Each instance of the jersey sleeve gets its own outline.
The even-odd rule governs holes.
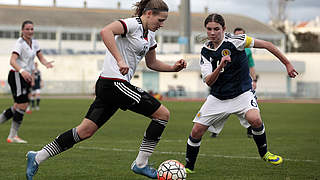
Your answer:
[[[150,46],[149,51],[156,48],[157,47],[157,43],[155,37],[155,33],[154,32],[150,32],[149,30],[150,36]]]
[[[129,18],[125,19],[121,19],[119,20],[122,25],[124,29],[124,33],[122,35],[123,37],[127,35],[125,34],[130,34],[134,32],[137,28],[139,24],[139,21],[135,18]]]
[[[226,37],[228,37],[228,41],[229,41],[237,48],[235,49],[242,51],[246,49],[244,48],[252,48],[254,45],[254,40],[253,38],[248,36],[245,34],[236,35],[230,34],[226,34]]]
[[[201,73],[203,80],[203,82],[205,82],[205,78],[212,72],[212,65],[210,61],[211,60],[209,60],[204,56],[201,53],[200,65]]]
[[[20,41],[17,41],[14,46],[12,52],[13,53],[14,53],[20,56],[21,54],[22,49],[21,45],[22,44],[18,42]]]
[[[36,53],[40,52],[40,48],[39,44],[37,40],[34,40],[33,44],[34,42],[34,46]]]

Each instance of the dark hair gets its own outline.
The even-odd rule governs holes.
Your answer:
[[[145,11],[150,10],[152,10],[152,13],[157,14],[158,14],[163,11],[168,12],[169,10],[168,6],[167,5],[163,0],[141,0],[141,1],[134,4],[135,7],[135,11],[134,15],[139,17],[143,15]]]
[[[235,33],[237,31],[243,31],[244,34],[245,32],[246,31],[242,28],[240,27],[236,27],[238,28],[235,28],[233,32]]]
[[[24,28],[26,24],[33,24],[33,22],[29,20],[25,20],[22,24],[21,30],[22,29],[23,31],[23,27]]]
[[[204,24],[205,28],[206,26],[209,22],[215,22],[219,24],[223,27],[225,27],[225,22],[223,17],[219,14],[214,13],[209,15],[208,16],[205,20]]]

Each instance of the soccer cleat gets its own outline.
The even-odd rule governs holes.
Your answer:
[[[185,168],[187,174],[194,174],[195,172],[195,171],[188,168]]]
[[[283,162],[283,158],[281,156],[275,155],[269,152],[269,151],[263,156],[263,160],[265,160],[265,161],[270,163],[274,165],[278,165],[282,163]]]
[[[131,169],[134,173],[139,174],[140,174],[153,179],[157,179],[157,170],[148,165],[144,166],[146,167],[141,168],[137,167],[136,162],[134,161],[131,166]]]
[[[40,110],[40,107],[38,106],[37,105],[35,109],[38,111]]]
[[[28,142],[24,140],[17,136],[16,136],[12,138],[7,138],[7,142],[10,143],[26,143]]]
[[[38,165],[39,166],[35,159],[37,153],[34,151],[29,151],[26,155],[27,159],[27,163],[26,176],[27,180],[32,180],[34,175],[35,175],[38,169]]]

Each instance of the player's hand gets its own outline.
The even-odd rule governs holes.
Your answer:
[[[53,65],[54,61],[49,61],[51,62],[46,62],[48,63],[44,64],[46,67],[47,68],[53,68]]]
[[[32,77],[30,73],[26,71],[22,71],[22,73],[21,74],[24,79],[27,83],[32,83]]]
[[[294,68],[291,63],[290,63],[286,65],[287,72],[289,77],[294,78],[298,75],[298,73]]]
[[[129,69],[128,65],[122,60],[118,62],[119,70],[122,75],[126,75],[128,73]]]
[[[174,71],[174,72],[178,72],[185,68],[186,68],[187,64],[187,62],[183,59],[178,60],[176,63],[175,63],[173,67]]]
[[[228,62],[231,62],[231,58],[228,54],[228,56],[224,56],[221,58],[220,67],[223,68],[227,65]]]

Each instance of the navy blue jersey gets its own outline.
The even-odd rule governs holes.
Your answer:
[[[211,86],[210,94],[221,100],[231,99],[251,89],[252,87],[252,82],[251,78],[249,74],[248,59],[244,49],[253,47],[254,41],[251,37],[246,36],[245,34],[239,35],[234,35],[229,33],[225,33],[224,38],[220,46],[213,50],[213,45],[211,41],[207,41],[204,45],[201,51],[201,57],[200,64],[202,76],[205,81],[206,76],[213,72],[219,64],[223,56],[230,55],[232,61],[229,63],[221,70],[217,80]]]
[[[34,72],[35,78],[35,85],[31,88],[36,89],[40,89],[41,87],[41,72],[39,70],[35,70]]]

